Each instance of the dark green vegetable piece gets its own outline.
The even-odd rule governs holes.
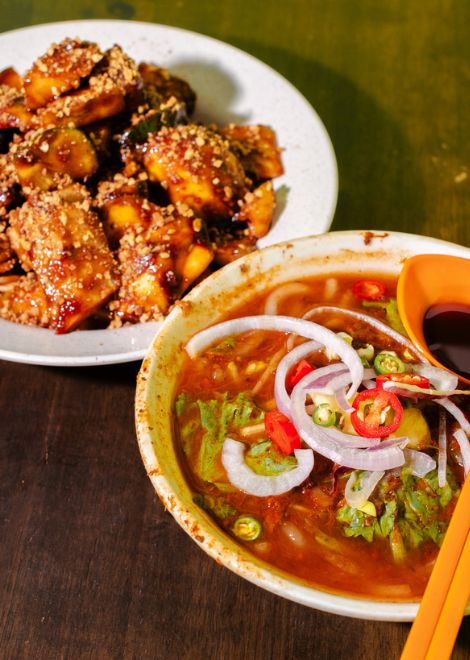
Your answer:
[[[145,143],[147,141],[149,133],[156,133],[164,126],[173,127],[181,123],[184,119],[181,113],[181,109],[174,111],[166,109],[161,111],[156,111],[145,119],[141,121],[128,131],[125,136],[126,140],[136,145]]]
[[[391,327],[405,336],[408,336],[399,315],[396,299],[393,298],[388,301],[363,301],[362,303],[365,307],[381,309],[385,312],[388,323]]]
[[[224,521],[234,517],[238,513],[236,509],[225,500],[222,496],[218,496],[205,494],[198,494],[192,499],[196,504],[219,520]]]

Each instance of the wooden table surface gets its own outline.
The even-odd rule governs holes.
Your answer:
[[[185,535],[158,501],[142,466],[136,443],[133,419],[133,395],[138,364],[102,368],[58,369],[1,362],[0,367],[0,565],[1,569],[0,658],[247,658],[398,658],[409,628],[406,624],[366,622],[316,612],[263,591],[215,564]],[[314,105],[330,132],[339,163],[340,195],[333,228],[379,228],[412,231],[470,245],[469,149],[470,108],[470,3],[460,0],[361,0],[276,2],[160,0],[112,1],[2,0],[0,30],[49,21],[84,18],[121,18],[166,23],[206,33],[249,51],[288,77]],[[461,628],[453,658],[470,658],[470,627],[468,619]]]

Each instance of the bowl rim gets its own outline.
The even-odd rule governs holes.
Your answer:
[[[173,325],[187,315],[183,305],[178,305],[168,316],[154,338],[145,358],[138,376],[135,399],[135,416],[138,445],[148,475],[160,499],[186,533],[211,557],[241,577],[273,593],[301,604],[329,613],[368,620],[391,621],[412,621],[417,614],[419,602],[397,602],[371,599],[331,592],[308,584],[279,570],[260,560],[238,546],[222,531],[222,535],[228,540],[225,544],[209,529],[215,526],[205,517],[189,510],[179,502],[175,493],[156,457],[153,445],[152,431],[147,412],[147,395],[149,391],[150,373],[160,349],[171,335]],[[255,261],[267,256],[283,255],[285,251],[294,251],[301,245],[324,245],[326,249],[325,255],[330,254],[328,248],[349,253],[372,253],[382,250],[384,246],[401,248],[411,255],[426,251],[470,257],[470,248],[431,237],[399,232],[372,230],[350,230],[326,233],[277,244],[252,253],[226,266],[204,280],[185,297],[186,302],[192,303],[206,294],[221,275],[227,276]],[[203,534],[199,534],[201,519],[205,521]],[[237,546],[237,550],[227,550],[227,545]],[[328,264],[324,269],[328,273]]]

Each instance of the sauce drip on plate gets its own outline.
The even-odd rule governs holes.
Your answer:
[[[423,333],[429,349],[439,361],[450,369],[466,378],[470,378],[470,306],[457,303],[443,303],[431,306],[426,312],[423,323]]]

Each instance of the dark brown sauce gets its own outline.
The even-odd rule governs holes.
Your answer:
[[[470,306],[457,303],[446,303],[431,306],[426,312],[423,324],[423,331],[425,340],[432,354],[445,366],[464,377],[470,380]]]

